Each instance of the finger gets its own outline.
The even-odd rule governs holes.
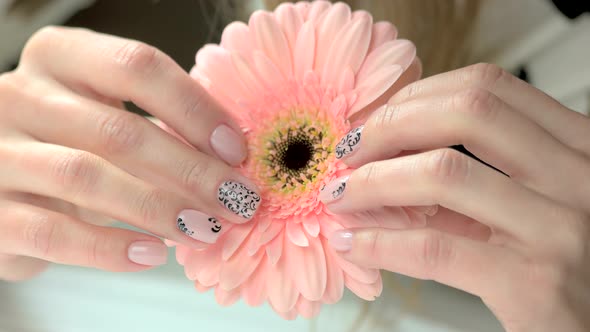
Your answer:
[[[562,202],[583,207],[587,191],[584,186],[579,186],[580,179],[590,172],[585,159],[553,137],[544,129],[486,90],[478,89],[471,89],[449,96],[426,97],[409,101],[401,104],[386,106],[375,113],[367,122],[360,133],[353,137],[360,142],[351,149],[347,139],[342,140],[346,148],[343,159],[347,164],[356,167],[375,160],[383,160],[394,156],[405,150],[427,150],[462,144],[471,152],[484,161],[509,175],[514,179],[532,189],[557,198]],[[563,178],[557,183],[552,175],[555,169],[565,168],[577,176]]]
[[[509,178],[458,152],[450,149],[443,149],[369,164],[354,171],[349,178],[338,179],[326,186],[319,197],[334,213],[347,213],[368,210],[383,206],[420,206],[437,204],[479,221],[495,229],[500,229],[528,243],[540,244],[542,242],[553,245],[552,241],[558,238],[570,238],[569,230],[573,224],[578,222],[578,218],[567,209],[546,197],[516,183]],[[556,233],[550,239],[546,235],[546,229],[554,229]],[[558,229],[554,227],[554,220],[560,220],[564,226]]]
[[[129,100],[165,122],[199,150],[222,159],[231,165],[238,165],[246,158],[247,152],[245,141],[240,129],[202,87],[185,72],[169,57],[157,49],[139,42],[79,29],[50,27],[42,30],[33,37],[23,52],[24,67],[46,72],[67,85],[72,86],[86,85],[94,91],[107,97],[122,100]]]
[[[158,239],[149,235],[122,229],[108,228],[91,225],[59,213],[32,206],[15,203],[8,203],[4,202],[0,211],[0,227],[3,231],[0,235],[0,250],[5,253],[36,258],[57,263],[97,268],[105,270],[123,272],[140,271],[152,266],[165,264],[167,257],[167,247]]]
[[[340,230],[331,235],[329,244],[345,258],[350,261],[364,267],[383,269],[421,279],[433,280],[465,291],[483,297],[491,296],[490,291],[504,293],[509,285],[507,274],[515,271],[518,266],[519,258],[517,254],[511,250],[429,229],[399,230],[376,229]]]
[[[46,270],[49,262],[35,258],[4,254],[0,254],[0,280],[14,282],[26,280],[34,277]]]
[[[528,117],[565,144],[588,155],[590,154],[590,142],[581,139],[590,129],[590,121],[584,116],[565,107],[551,97],[493,64],[479,64],[433,76],[406,86],[390,99],[390,104],[397,104],[434,95],[449,94],[471,88],[480,88],[485,89],[496,95],[510,105],[517,111]]]
[[[167,190],[180,193],[194,201],[198,208],[208,210],[215,215],[222,216],[236,222],[245,222],[242,217],[225,210],[217,202],[220,185],[229,181],[247,182],[247,180],[233,169],[216,159],[193,149],[165,132],[145,118],[85,99],[57,92],[41,98],[25,97],[20,105],[20,114],[8,115],[10,121],[39,140],[90,152],[102,157],[130,173],[154,185]],[[64,118],[68,119],[67,130],[64,130]],[[159,150],[163,153],[153,153]]]
[[[176,195],[152,186],[115,167],[104,160],[87,152],[41,143],[30,143],[20,145],[0,146],[0,155],[4,154],[9,162],[0,164],[0,184],[10,190],[21,191],[58,198],[125,222],[163,237],[191,246],[202,246],[201,242],[214,243],[220,235],[222,225],[211,215],[200,212],[187,202]],[[250,205],[245,201],[251,197],[241,193],[236,183],[222,186],[229,193],[235,193],[236,201],[249,209]],[[210,210],[224,210],[226,215],[231,213],[216,203],[211,206]]]

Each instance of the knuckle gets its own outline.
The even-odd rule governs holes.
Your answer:
[[[415,251],[417,256],[416,259],[422,269],[423,275],[426,279],[436,279],[437,271],[444,267],[449,265],[454,255],[451,241],[440,233],[433,231],[423,231],[414,244],[417,247]]]
[[[375,162],[370,163],[365,165],[360,168],[357,172],[362,183],[367,186],[372,186],[382,182],[384,179],[383,168],[379,164]]]
[[[526,286],[535,289],[543,289],[543,300],[552,303],[559,303],[561,295],[567,287],[568,281],[568,275],[570,271],[564,266],[562,266],[534,261],[528,260],[524,266],[524,281]]]
[[[451,110],[462,112],[487,121],[491,121],[498,109],[499,99],[493,94],[486,89],[478,88],[471,88],[454,95],[451,99]]]
[[[162,211],[166,211],[167,207],[168,198],[166,193],[159,189],[152,189],[141,192],[138,196],[136,203],[134,204],[135,208],[139,221],[143,225],[150,225],[161,218],[158,217],[162,215]]]
[[[201,192],[203,187],[206,187],[210,179],[217,179],[213,168],[206,160],[196,160],[188,160],[179,163],[179,169],[178,173],[182,186],[192,192]]]
[[[186,121],[193,120],[196,116],[198,117],[199,113],[203,110],[212,110],[212,98],[208,94],[206,90],[201,88],[195,89],[193,93],[186,94],[185,99],[180,103],[183,107],[184,111],[183,116]]]
[[[443,185],[452,185],[466,181],[469,175],[471,166],[471,162],[470,158],[461,153],[451,149],[440,149],[426,156],[423,167],[424,169],[424,173],[436,183]]]
[[[102,257],[101,253],[105,243],[107,239],[99,233],[90,234],[86,240],[86,246],[85,248],[87,253],[85,265],[88,266],[97,267],[101,266],[101,257]]]
[[[55,43],[58,43],[62,41],[66,32],[66,28],[55,26],[50,25],[42,28],[36,31],[27,42],[23,49],[21,58],[25,59],[38,56],[44,54],[48,47],[55,47]]]
[[[395,95],[391,98],[399,102],[400,101],[413,99],[421,94],[423,89],[423,86],[421,82],[415,82],[408,85],[401,90]]]
[[[89,193],[92,191],[99,178],[100,161],[98,157],[84,151],[75,150],[60,155],[56,157],[51,168],[53,177],[62,190],[67,190],[70,194]]]
[[[25,243],[29,243],[36,256],[49,259],[52,251],[56,244],[55,235],[57,226],[55,222],[49,218],[49,215],[37,213],[32,215],[24,230],[24,237]]]
[[[396,120],[399,113],[399,108],[398,104],[392,104],[388,105],[378,112],[372,122],[374,126],[374,130],[377,132],[389,130],[392,126]]]
[[[482,86],[488,88],[493,88],[500,82],[511,75],[499,66],[495,64],[483,63],[479,63],[474,65],[473,65],[466,68],[467,72],[467,78],[468,82],[475,86]]]
[[[158,69],[162,62],[163,57],[160,51],[154,47],[141,42],[133,41],[128,41],[114,51],[114,60],[116,64],[123,67],[127,71],[129,71],[134,74],[148,75]]]
[[[123,154],[128,153],[136,149],[144,143],[144,128],[136,115],[125,112],[119,112],[116,114],[110,114],[102,113],[97,122],[98,127],[100,148],[110,155],[115,154]]]

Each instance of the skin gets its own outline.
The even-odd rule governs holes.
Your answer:
[[[47,27],[36,33],[24,48],[19,66],[16,70],[0,76],[0,205],[0,279],[16,281],[31,277],[42,271],[49,262],[93,267],[111,271],[137,271],[150,268],[130,261],[127,251],[131,244],[141,240],[161,243],[160,236],[189,246],[200,247],[203,243],[188,237],[178,230],[175,222],[177,214],[184,209],[195,209],[238,223],[247,221],[226,210],[216,202],[216,189],[226,179],[242,179],[229,165],[218,159],[209,143],[210,134],[220,125],[225,124],[240,133],[239,128],[193,79],[170,58],[155,48],[139,42],[96,33],[88,30],[57,27]],[[182,143],[148,120],[124,110],[122,101],[131,101],[163,121],[190,145]],[[103,227],[112,219],[123,221],[150,233]]]
[[[590,259],[589,253],[590,173],[590,119],[570,110],[545,94],[494,65],[478,64],[418,81],[403,88],[392,97],[386,105],[367,117],[359,149],[344,160],[348,165],[359,168],[351,174],[342,198],[327,205],[335,213],[367,211],[389,206],[407,206],[432,207],[427,227],[406,229],[353,229],[335,233],[331,240],[346,259],[363,266],[384,269],[422,279],[433,280],[479,296],[501,322],[507,331],[588,331],[590,327]],[[460,143],[485,162],[502,171],[505,175],[447,147]]]

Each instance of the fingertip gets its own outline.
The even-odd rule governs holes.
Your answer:
[[[341,253],[348,252],[352,249],[354,234],[351,230],[338,230],[329,235],[328,242],[332,248],[336,251]]]
[[[161,242],[151,241],[137,241],[132,243],[129,247],[127,252],[129,260],[137,264],[145,266],[158,266],[163,265],[167,263],[168,255],[168,248],[165,244]]]

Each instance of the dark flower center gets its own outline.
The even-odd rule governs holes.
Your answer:
[[[297,173],[307,167],[313,155],[314,151],[313,144],[308,137],[301,135],[293,137],[282,143],[277,146],[277,159],[284,171],[291,173]]]

